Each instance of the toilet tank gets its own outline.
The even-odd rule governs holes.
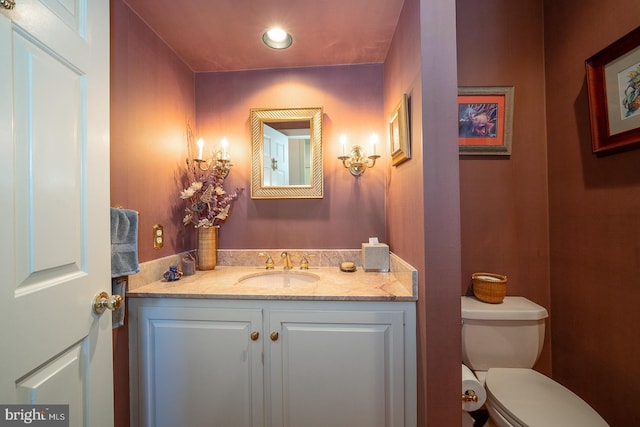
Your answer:
[[[523,297],[506,297],[502,303],[492,304],[482,302],[473,297],[463,297],[461,302],[462,318],[462,353],[463,363],[473,370],[485,371],[491,368],[532,368],[540,355],[543,346],[545,329],[545,319],[548,315],[547,309]]]

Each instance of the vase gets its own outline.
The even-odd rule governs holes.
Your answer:
[[[218,236],[219,226],[214,226],[210,227],[202,226],[197,229],[198,233],[197,266],[198,270],[211,270],[215,269],[217,260]]]

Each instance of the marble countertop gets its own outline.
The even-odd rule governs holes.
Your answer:
[[[282,284],[274,285],[267,285],[245,282],[239,280],[247,276],[266,272],[265,267],[247,266],[218,266],[212,271],[197,271],[195,275],[185,276],[176,281],[170,282],[162,280],[152,282],[128,291],[126,297],[147,298],[237,299],[290,300],[371,301],[417,301],[417,271],[396,256],[391,264],[392,272],[366,272],[360,267],[354,272],[342,272],[336,267],[321,266],[302,271],[296,268],[291,270],[289,274],[308,273],[317,276],[318,280],[311,283],[301,283],[288,286]],[[286,274],[281,267],[269,271]]]

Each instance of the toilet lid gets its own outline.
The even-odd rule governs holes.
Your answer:
[[[501,304],[489,304],[472,297],[461,296],[461,313],[462,319],[467,320],[540,320],[548,317],[548,313],[545,308],[523,297],[515,296],[506,296]]]
[[[531,369],[507,368],[493,368],[488,371],[486,376],[487,400],[497,411],[512,419],[523,426],[536,427],[554,427],[579,426],[583,427],[600,426],[609,426],[602,417],[585,402],[571,391],[547,377]]]

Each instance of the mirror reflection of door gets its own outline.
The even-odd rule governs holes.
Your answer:
[[[310,141],[309,137],[289,137],[289,170],[290,178],[289,183],[292,185],[309,185],[310,183],[311,162],[310,149]]]
[[[276,186],[289,185],[289,167],[288,137],[282,133],[265,124],[264,127],[264,138],[263,185],[268,186]]]
[[[312,162],[311,155],[310,121],[290,121],[288,122],[275,122],[263,123],[263,186],[311,185],[311,166]]]

